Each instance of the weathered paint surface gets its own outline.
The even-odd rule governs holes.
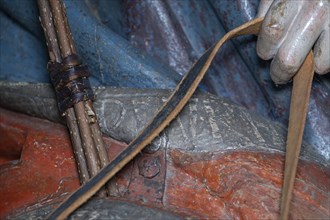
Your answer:
[[[88,65],[92,75],[91,80],[92,85],[107,85],[119,87],[148,88],[173,88],[179,79],[181,74],[185,73],[207,48],[213,44],[228,31],[253,18],[258,8],[259,0],[235,0],[229,1],[201,0],[155,0],[135,1],[129,0],[93,1],[69,0],[64,2],[67,6],[68,18],[78,50],[84,62]],[[202,84],[203,89],[232,101],[260,115],[287,125],[288,119],[291,85],[276,87],[269,77],[269,62],[260,60],[255,52],[256,36],[251,36],[236,39],[229,43],[220,51],[207,74]],[[32,0],[1,0],[0,9],[0,52],[6,56],[1,56],[0,65],[0,79],[23,82],[48,82],[46,67],[48,57],[45,43],[39,22],[36,1]],[[329,147],[330,143],[330,136],[326,134],[330,127],[330,91],[329,82],[330,74],[323,76],[316,76],[312,86],[311,99],[306,126],[305,138],[326,158],[330,159]]]
[[[111,182],[112,196],[128,201],[162,209],[186,216],[209,218],[230,218],[247,219],[274,218],[278,217],[280,192],[282,182],[283,154],[248,151],[230,150],[219,152],[189,152],[182,149],[172,148],[151,148],[143,152],[122,170]],[[34,118],[0,109],[0,128],[1,154],[0,177],[1,186],[0,219],[11,213],[22,212],[45,205],[53,204],[63,199],[71,192],[77,188],[79,184],[66,127],[44,120]],[[328,199],[330,171],[311,162],[300,161],[298,171],[294,194],[291,218],[329,218],[330,214]],[[109,157],[111,161],[122,149],[125,145],[109,138],[104,138],[106,144],[109,148]],[[14,155],[5,154],[14,148]]]

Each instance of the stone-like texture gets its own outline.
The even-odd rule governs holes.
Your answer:
[[[174,220],[185,219],[177,215],[167,212],[163,210],[139,205],[132,203],[127,202],[114,199],[104,198],[95,198],[89,201],[78,209],[78,210],[67,219],[72,220],[99,219],[114,219],[119,220],[121,219],[128,220],[132,219],[137,220],[153,219],[162,220]],[[45,205],[40,208],[29,211],[12,216],[10,216],[10,219],[20,220],[31,219],[43,219],[50,213],[53,208],[52,205]]]
[[[69,0],[65,1],[67,8],[68,20],[80,55],[91,71],[91,85],[109,85],[118,87],[151,88],[174,88],[180,77],[171,67],[183,74],[208,47],[212,45],[222,36],[230,30],[253,18],[257,11],[259,0],[234,0],[228,1],[210,0],[206,1],[196,0],[147,0],[143,1],[127,0]],[[286,125],[288,121],[289,103],[291,89],[290,85],[278,87],[274,85],[269,75],[269,63],[259,59],[255,50],[256,36],[239,37],[229,43],[220,51],[204,79],[204,89],[239,104],[260,115],[279,121]],[[1,0],[0,27],[0,48],[2,56],[0,62],[0,79],[24,82],[49,82],[46,69],[47,56],[41,27],[38,20],[37,4],[35,0]],[[330,129],[330,99],[329,74],[322,76],[315,76],[312,88],[310,105],[306,127],[305,139],[316,148],[329,160],[330,136],[326,134]]]
[[[157,147],[182,149],[194,152],[212,152],[232,149],[268,152],[284,152],[286,133],[285,127],[278,123],[270,121],[239,106],[218,97],[208,94],[197,93],[190,100],[178,116],[152,144],[153,148]],[[138,134],[167,99],[170,94],[170,90],[152,90],[103,87],[92,88],[97,96],[94,106],[100,121],[102,132],[114,138],[128,143]],[[0,81],[0,91],[1,95],[0,106],[16,111],[58,122],[60,121],[53,90],[48,84],[9,83]],[[325,164],[330,167],[330,160],[327,159],[330,149],[320,149],[304,139],[301,154],[302,158],[321,164]],[[328,135],[324,135],[324,140],[329,139]],[[323,128],[323,132],[328,130]]]
[[[247,219],[273,219],[278,217],[280,192],[282,183],[283,155],[275,152],[271,153],[248,150],[227,150],[208,152],[189,151],[183,146],[179,149],[168,146],[143,152],[124,168],[111,182],[112,196],[134,203],[156,208],[185,216],[200,218]],[[0,218],[13,214],[21,216],[26,212],[50,205],[52,209],[71,192],[77,188],[79,183],[67,132],[64,126],[44,120],[34,118],[0,109],[0,136],[2,161],[0,167],[0,181],[2,186],[0,190]],[[330,170],[311,162],[301,160],[299,164],[292,205],[291,218],[314,218],[325,219],[330,217],[329,202],[329,186]],[[112,159],[123,149],[124,145],[105,137],[106,146],[110,146],[108,158]],[[13,147],[16,152],[22,151],[19,157],[12,161],[12,156],[6,157],[2,152],[9,152]],[[95,209],[94,214],[98,216],[105,211]],[[88,204],[86,209],[81,209],[83,214],[91,210]],[[131,213],[123,207],[123,212]]]

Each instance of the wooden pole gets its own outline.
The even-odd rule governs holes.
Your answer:
[[[82,147],[81,139],[79,129],[76,121],[76,117],[73,108],[69,108],[65,113],[66,117],[66,122],[69,130],[76,161],[79,175],[80,182],[82,185],[85,184],[90,177],[87,167],[84,151]],[[62,59],[56,35],[52,18],[51,10],[50,9],[49,2],[44,0],[38,0],[38,5],[40,14],[40,18],[41,25],[44,31],[45,37],[50,59],[51,62],[56,63],[54,62],[61,63]]]
[[[77,163],[81,183],[83,184],[91,177],[97,174],[101,167],[107,165],[109,161],[106,150],[103,143],[102,138],[95,111],[91,100],[77,102],[76,103],[65,111],[67,125],[69,129]],[[61,63],[64,58],[77,53],[76,49],[66,16],[65,8],[61,0],[38,0],[41,23],[45,33],[47,46],[49,51],[50,61],[54,63]],[[101,195],[106,195],[104,190]]]

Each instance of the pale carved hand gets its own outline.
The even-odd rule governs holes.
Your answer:
[[[324,74],[330,72],[330,0],[261,0],[258,12],[257,17],[265,17],[261,30],[258,37],[257,50],[259,57],[266,60],[273,59],[271,63],[270,74],[273,81],[277,84],[284,84],[291,80],[302,64],[309,51],[313,48],[315,63],[315,72],[319,74]]]

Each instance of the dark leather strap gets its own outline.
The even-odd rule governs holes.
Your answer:
[[[61,114],[64,114],[65,111],[76,103],[81,101],[94,100],[94,95],[89,82],[88,78],[90,74],[86,65],[82,65],[77,55],[73,54],[68,56],[63,59],[62,63],[58,63],[48,62],[48,70],[50,75],[51,81],[54,87],[58,103],[58,107]]]

